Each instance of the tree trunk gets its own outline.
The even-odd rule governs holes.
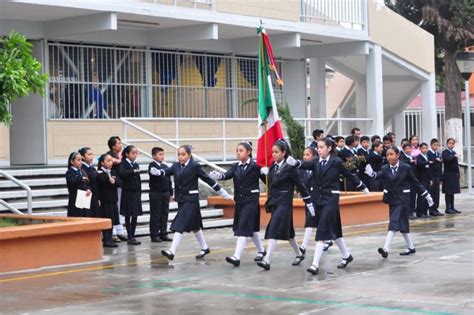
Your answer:
[[[455,150],[462,159],[463,153],[463,139],[462,116],[462,110],[460,94],[461,92],[459,81],[460,75],[456,62],[456,50],[445,49],[445,64],[445,132],[446,138],[454,138],[456,141],[456,145]]]

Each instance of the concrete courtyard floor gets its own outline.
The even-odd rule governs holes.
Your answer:
[[[346,241],[355,259],[345,270],[336,269],[341,257],[335,245],[323,257],[319,275],[313,276],[305,270],[311,265],[314,241],[302,266],[291,266],[294,255],[288,242],[279,242],[269,271],[262,271],[254,262],[255,250],[249,241],[240,268],[235,268],[224,261],[225,257],[233,254],[235,242],[231,229],[207,230],[205,235],[212,252],[205,260],[196,261],[194,257],[199,249],[194,235],[186,235],[173,262],[169,263],[160,253],[170,243],[151,243],[148,238],[141,238],[143,245],[134,247],[123,244],[117,249],[106,249],[103,262],[0,275],[0,314],[40,314],[44,313],[61,314],[242,314],[256,313],[267,314],[388,314],[395,313],[418,314],[474,314],[474,196],[456,195],[456,206],[463,214],[412,221],[412,236],[418,253],[411,256],[398,256],[405,247],[402,235],[396,234],[388,259],[381,259],[376,249],[384,244],[387,223],[345,228]],[[297,230],[297,239],[301,240],[303,230]]]

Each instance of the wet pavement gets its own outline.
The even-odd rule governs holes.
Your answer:
[[[206,230],[205,235],[212,252],[205,260],[197,261],[194,257],[200,249],[193,235],[186,234],[174,260],[170,263],[159,253],[171,243],[151,243],[148,238],[141,238],[142,246],[133,247],[123,244],[117,249],[106,249],[103,262],[0,275],[0,314],[40,314],[44,313],[61,314],[159,314],[243,314],[254,312],[265,314],[391,314],[396,313],[419,314],[474,314],[474,197],[465,194],[457,197],[456,206],[463,214],[412,221],[412,237],[418,252],[411,256],[398,256],[405,247],[402,235],[396,234],[388,259],[381,259],[376,249],[384,244],[387,223],[345,228],[346,242],[355,259],[346,269],[336,269],[341,257],[335,245],[323,256],[319,275],[313,276],[305,270],[311,265],[314,241],[308,251],[306,260],[299,267],[290,266],[295,256],[287,242],[279,242],[269,271],[263,271],[254,263],[255,250],[252,243],[248,243],[239,269],[225,262],[225,257],[233,254],[235,242],[231,229]],[[297,239],[301,240],[303,230],[297,230]]]

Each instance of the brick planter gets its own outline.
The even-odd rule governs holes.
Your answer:
[[[341,193],[340,204],[340,208],[341,218],[343,226],[382,222],[388,220],[388,206],[382,202],[382,197],[383,193],[379,192],[371,192],[368,196],[358,192]],[[233,200],[225,200],[219,196],[209,196],[207,204],[224,209],[224,217],[229,218],[234,218],[234,204]],[[298,198],[294,198],[293,219],[295,228],[303,228],[305,221],[305,213],[304,202]],[[265,212],[264,206],[266,198],[262,195],[260,199],[261,227],[265,228],[270,219],[270,215]]]
[[[86,218],[76,218],[5,214],[1,214],[0,218],[5,217],[16,219],[39,220],[45,222],[36,224],[0,228],[0,273],[58,265],[89,262],[102,259],[103,252],[101,231],[111,227],[110,219]]]

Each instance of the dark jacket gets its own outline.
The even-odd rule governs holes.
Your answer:
[[[368,164],[370,164],[372,168],[375,172],[376,172],[380,171],[384,163],[384,159],[382,155],[380,154],[378,154],[371,150],[369,153],[368,160],[367,158]]]
[[[410,203],[410,195],[412,186],[423,198],[428,192],[416,177],[411,166],[406,163],[400,161],[396,175],[393,179],[390,163],[383,166],[381,171],[377,172],[377,178],[383,179],[384,185],[384,189],[383,202],[392,205],[398,205],[403,204],[409,207]]]
[[[424,158],[420,153],[417,158],[416,169],[417,167],[417,177],[421,183],[429,183],[433,179],[432,177],[429,160]]]
[[[121,182],[120,178],[117,173],[113,170],[110,171],[110,176],[115,177],[115,184],[111,184],[110,181],[109,176],[105,170],[99,170],[97,176],[97,182],[99,199],[103,205],[105,203],[110,203],[117,202],[118,200],[117,187],[120,187]]]
[[[128,191],[141,192],[141,180],[139,172],[134,172],[134,170],[139,170],[139,166],[135,161],[132,166],[125,158],[120,164],[118,168],[118,175],[120,176],[122,183],[121,187],[123,191]]]
[[[260,168],[255,162],[251,160],[242,173],[239,163],[234,163],[227,172],[224,173],[222,180],[233,179],[234,189],[234,199],[236,203],[244,203],[250,201],[258,201],[260,196],[259,183],[260,177],[264,182],[265,178],[260,175]]]
[[[173,191],[172,187],[171,180],[169,177],[157,176],[152,175],[149,171],[153,168],[164,170],[165,170],[169,168],[165,163],[159,163],[155,161],[151,162],[148,166],[149,182],[150,193],[158,193],[169,192],[171,196],[172,194],[173,196]]]
[[[430,167],[433,178],[440,179],[442,175],[442,161],[437,161],[438,157],[440,160],[441,156],[442,155],[438,152],[432,152],[430,149],[427,154],[429,161],[431,162]]]

